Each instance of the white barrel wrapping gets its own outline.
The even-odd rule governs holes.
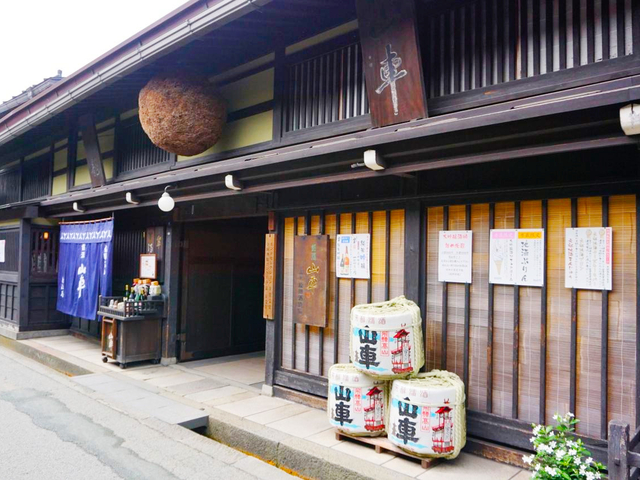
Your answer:
[[[457,375],[446,371],[434,370],[411,379],[394,381],[392,385],[389,405],[387,411],[387,432],[389,441],[400,448],[417,455],[428,457],[442,457],[448,459],[456,458],[466,442],[465,388],[463,383]]]
[[[424,357],[421,314],[419,308],[415,303],[401,296],[388,301],[379,303],[359,305],[352,308],[351,315],[350,358],[355,368],[371,376],[382,379],[405,378],[418,372],[424,363]]]
[[[348,434],[358,436],[378,436],[385,434],[386,407],[388,403],[389,386],[387,382],[372,378],[358,371],[351,364],[335,364],[329,370],[329,386],[327,408],[327,413],[331,425]]]

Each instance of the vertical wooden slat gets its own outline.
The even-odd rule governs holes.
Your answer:
[[[547,247],[548,239],[547,231],[548,223],[548,200],[542,200],[542,223],[541,227],[545,233],[544,240],[543,286],[541,288],[541,321],[540,354],[540,384],[539,407],[539,418],[538,422],[543,425],[546,421],[546,374],[547,370],[546,366],[547,362],[547,276],[548,267],[547,262],[548,251]]]
[[[571,413],[576,411],[577,366],[577,289],[572,288],[571,293],[571,321],[570,344],[570,378],[569,407]],[[577,209],[577,198],[571,198],[571,227],[576,229],[578,224],[577,219],[578,214]]]
[[[291,327],[291,340],[292,344],[291,353],[291,369],[295,371],[296,363],[296,330],[297,326],[295,321],[292,318]],[[298,219],[297,215],[294,219],[293,233],[294,237],[298,235]],[[294,239],[294,258],[295,256],[295,237]]]
[[[339,110],[339,79],[341,74],[339,73],[338,54],[337,50],[333,55],[333,66],[332,73],[333,81],[332,79],[333,94],[332,98],[331,121],[334,122],[339,118],[338,108]]]
[[[443,48],[443,40],[441,20],[443,19],[442,15],[435,16],[435,23],[436,27],[435,32],[435,40],[433,53],[434,59],[434,67],[432,79],[433,89],[433,96],[437,97],[442,95],[441,84],[441,78],[443,77],[441,67],[444,57],[442,50]]]
[[[608,342],[609,292],[606,290],[602,290],[602,308],[601,331],[601,370],[600,374],[601,378],[601,402],[600,406],[601,410],[601,421],[600,430],[602,439],[606,439],[608,431]],[[609,227],[609,197],[606,196],[602,198],[602,227]]]
[[[617,40],[617,56],[621,57],[625,55],[625,0],[616,0],[616,12],[617,34],[616,32]]]
[[[299,119],[300,117],[300,106],[299,99],[301,68],[299,64],[294,66],[295,77],[294,81],[293,106],[293,125],[292,130],[298,130],[300,127]]]
[[[352,114],[352,94],[351,90],[352,78],[352,48],[350,45],[346,50],[346,83],[344,87],[346,95],[344,114],[345,119],[351,118]]]
[[[391,219],[391,213],[388,209],[386,212],[385,233],[385,301],[390,299],[390,252],[391,230],[391,225],[390,227]]]
[[[333,330],[333,343],[334,341],[333,350],[333,362],[334,364],[338,363],[339,332],[339,316],[340,310],[339,306],[340,280],[337,276],[337,271],[335,275],[334,294],[334,307]],[[340,231],[340,214],[337,212],[335,221],[336,225],[336,238]]]
[[[305,358],[304,363],[305,372],[309,373],[310,363],[310,329],[309,325],[304,324],[304,338],[305,350],[304,354]],[[304,225],[304,235],[307,236],[311,234],[311,217],[310,212],[307,211],[305,216]]]
[[[514,303],[513,312],[514,319],[513,342],[513,364],[512,387],[512,417],[517,420],[518,416],[519,388],[519,351],[520,343],[519,339],[520,323],[520,287],[515,284],[513,298]],[[520,202],[515,202],[514,225],[516,229],[520,228],[520,213],[521,207]]]
[[[494,285],[489,282],[488,289],[488,305],[487,312],[488,316],[487,321],[487,385],[486,389],[487,407],[487,412],[492,413],[493,407],[492,403],[493,393],[493,344],[494,322]],[[495,229],[495,203],[490,203],[489,208],[489,230]]]
[[[580,38],[580,29],[581,25],[580,16],[580,0],[572,0],[572,16],[573,44],[573,68],[577,67],[581,65],[581,60],[580,55],[581,51]]]
[[[497,84],[503,83],[505,78],[504,65],[505,36],[504,15],[505,10],[504,5],[504,0],[497,0],[496,11],[496,33],[497,37],[496,42],[496,56],[497,76],[495,82]]]
[[[559,30],[559,69],[562,70],[567,68],[567,31],[568,27],[567,23],[566,4],[566,0],[559,0],[559,16],[558,20]]]
[[[444,14],[444,32],[443,36],[444,44],[444,51],[442,56],[443,60],[444,68],[443,83],[444,81],[443,95],[447,95],[451,93],[451,59],[455,58],[452,54],[452,41],[453,35],[451,27],[451,17],[453,13],[448,12]]]
[[[372,271],[373,247],[372,243],[373,237],[373,213],[371,210],[368,214],[368,233],[370,237],[370,244],[369,267],[369,271],[370,275],[367,281],[367,303],[372,303],[372,286],[373,282],[372,278],[373,276]]]
[[[469,380],[469,355],[470,333],[470,318],[471,314],[470,303],[470,290],[471,286],[470,282],[465,284],[464,315],[464,350],[463,354],[464,358],[463,374],[465,389],[465,394],[468,398]],[[465,210],[465,230],[471,230],[471,205],[467,204]]]
[[[520,47],[521,62],[520,75],[523,79],[527,77],[528,73],[528,0],[520,0]]]
[[[541,29],[540,0],[532,0],[532,4],[533,42],[533,75],[538,76],[540,75],[541,51],[540,45]]]
[[[436,30],[437,21],[439,17],[435,15],[428,18],[429,26],[429,45],[428,52],[429,70],[426,76],[429,79],[428,84],[428,97],[433,98],[437,96],[435,88],[438,77],[436,74],[437,53],[436,44],[437,35]]]
[[[448,298],[448,289],[447,282],[443,282],[442,297],[442,337],[441,360],[441,368],[446,371],[447,363],[447,338],[448,316],[448,310],[447,306]],[[449,206],[443,206],[443,232],[449,229]]]
[[[459,8],[453,11],[453,16],[454,22],[451,37],[453,44],[453,53],[452,57],[453,61],[453,93],[457,93],[461,91],[461,68],[463,60],[462,55],[462,39],[461,37],[463,33],[461,27],[463,17],[462,8]]]
[[[473,88],[481,88],[482,86],[482,45],[482,29],[481,2],[476,2],[473,6],[473,11],[474,13],[473,18],[475,19],[474,28],[474,41],[475,45],[474,54],[474,84]]]
[[[324,372],[324,339],[325,329],[322,327],[318,327],[319,331],[318,339],[319,343],[319,374],[322,376]],[[326,228],[325,227],[325,215],[324,211],[321,211],[319,219],[319,235],[325,235]]]
[[[602,59],[607,61],[610,57],[610,9],[609,0],[601,0],[601,15],[602,37]]]
[[[356,116],[360,114],[361,102],[361,96],[359,90],[360,81],[359,83],[359,77],[361,73],[360,69],[359,54],[359,44],[356,43],[354,46],[354,89],[353,87],[354,94],[354,105],[353,116]]]
[[[553,44],[554,36],[554,0],[546,0],[546,13],[545,30],[546,70],[547,73],[553,72],[554,68],[553,62],[554,54],[554,48]]]
[[[419,276],[420,280],[420,299],[419,304],[422,316],[423,336],[423,344],[426,348],[428,344],[427,319],[427,303],[428,283],[427,279],[428,251],[428,225],[429,218],[428,213],[428,209],[423,209],[422,222],[420,232],[420,272]],[[422,371],[427,371],[427,361],[425,361]]]
[[[493,6],[494,0],[487,0],[484,2],[485,10],[485,50],[486,54],[485,65],[485,82],[487,86],[493,85],[493,28],[494,24],[493,19]]]
[[[636,223],[635,227],[636,229],[634,233],[636,238],[636,330],[636,344],[635,351],[640,353],[640,239],[638,238],[638,234],[640,215],[640,196],[636,195]],[[635,385],[636,394],[635,409],[636,426],[640,426],[640,362],[636,360]]]
[[[595,19],[594,4],[594,0],[587,0],[586,4],[587,34],[587,62],[590,64],[595,62]]]
[[[473,16],[472,15],[472,5],[468,5],[461,8],[462,15],[464,16],[464,23],[463,34],[465,42],[464,65],[464,91],[472,90],[472,72],[473,56],[474,58],[472,47],[472,28],[471,28]]]
[[[305,88],[306,92],[305,105],[305,119],[304,123],[306,129],[312,126],[313,102],[313,93],[311,89],[313,82],[312,61],[308,61],[306,64],[306,71]]]
[[[516,2],[507,2],[509,10],[509,40],[508,44],[509,60],[509,81],[514,81],[516,78],[517,58],[518,40],[517,22],[518,16]]]

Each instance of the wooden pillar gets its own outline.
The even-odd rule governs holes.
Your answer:
[[[31,223],[29,219],[20,219],[19,242],[18,277],[18,320],[19,330],[23,331],[27,329],[29,320],[29,295],[30,273],[31,247]]]
[[[181,223],[170,222],[167,226],[165,239],[164,286],[167,297],[166,314],[166,318],[163,323],[162,358],[162,364],[171,364],[177,362],[177,336],[179,316],[180,264]]]
[[[419,303],[421,298],[420,291],[421,240],[423,228],[422,219],[423,216],[419,202],[410,202],[407,206],[405,212],[404,266],[404,295],[410,300]]]
[[[609,480],[629,480],[629,467],[627,461],[627,455],[629,444],[629,425],[625,423],[616,420],[612,420],[609,424],[608,463],[608,476]]]
[[[283,278],[284,240],[284,222],[282,216],[277,216],[274,212],[270,212],[269,217],[269,234],[277,234],[276,241],[276,267],[275,304],[274,302],[275,314],[273,320],[266,320],[265,367],[265,386],[268,388],[263,388],[263,394],[272,394],[272,387],[274,383],[275,373],[279,365],[281,339],[280,335],[281,329],[280,327],[282,319],[282,296],[284,283]]]

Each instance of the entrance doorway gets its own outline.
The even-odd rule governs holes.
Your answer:
[[[267,230],[267,217],[259,217],[219,221],[189,223],[185,225],[182,261],[181,322],[181,360],[217,357],[265,350],[265,323],[262,316],[264,257],[264,243]]]

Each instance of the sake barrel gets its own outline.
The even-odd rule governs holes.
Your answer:
[[[401,296],[388,301],[379,303],[359,305],[354,307],[351,312],[350,356],[352,363],[356,369],[367,374],[380,379],[388,379],[405,378],[418,372],[424,363],[424,358],[422,328],[422,322],[419,308],[415,303]]]
[[[434,370],[428,373],[419,374],[415,378],[394,381],[391,388],[390,401],[387,411],[388,438],[390,442],[402,449],[419,456],[430,457],[456,458],[466,442],[465,389],[463,383],[457,375],[446,371]]]
[[[385,409],[388,402],[388,383],[374,379],[356,370],[351,364],[336,364],[329,369],[329,387],[327,407],[327,411],[331,425],[348,434],[358,436],[378,436],[385,433]]]

